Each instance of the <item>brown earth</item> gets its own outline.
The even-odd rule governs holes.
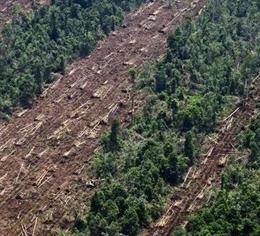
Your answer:
[[[93,191],[86,182],[92,177],[87,172],[92,154],[98,147],[98,139],[103,132],[109,128],[107,124],[112,116],[117,116],[123,124],[129,119],[131,84],[128,77],[128,71],[132,66],[140,67],[147,61],[157,59],[165,52],[167,34],[183,22],[186,15],[193,16],[199,13],[207,0],[202,0],[190,5],[188,1],[176,4],[171,8],[167,7],[163,0],[159,0],[143,5],[139,10],[128,15],[125,20],[125,24],[101,42],[89,57],[74,63],[68,68],[65,76],[61,77],[48,87],[29,110],[17,110],[9,122],[0,124],[0,235],[10,236],[23,235],[53,235],[57,228],[68,228],[73,221],[73,215],[76,210],[80,212],[84,211],[86,203]],[[140,99],[135,105],[135,111],[142,104]]]
[[[142,235],[163,236],[168,236],[175,227],[179,225],[186,225],[189,215],[191,214],[201,207],[212,187],[219,185],[221,172],[227,163],[230,157],[235,157],[237,161],[246,162],[250,152],[239,152],[237,149],[239,142],[238,134],[249,124],[252,117],[260,111],[256,108],[256,104],[260,102],[260,87],[259,83],[254,85],[255,90],[253,91],[243,107],[241,106],[235,109],[228,117],[224,119],[215,138],[210,140],[212,144],[207,153],[200,156],[196,165],[190,168],[184,180],[184,182],[175,192],[163,215],[149,230],[145,231]]]

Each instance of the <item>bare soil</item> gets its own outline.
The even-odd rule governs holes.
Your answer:
[[[66,76],[61,76],[52,84],[47,87],[41,96],[34,103],[31,109],[25,110],[17,110],[11,119],[5,123],[0,123],[0,229],[1,235],[9,236],[24,235],[56,235],[56,229],[60,228],[67,229],[72,225],[75,211],[83,212],[87,201],[95,189],[89,189],[87,182],[92,178],[87,172],[91,157],[98,146],[98,140],[101,134],[109,128],[108,124],[111,117],[117,116],[123,125],[129,120],[130,98],[132,86],[128,77],[129,68],[143,66],[144,62],[157,59],[165,52],[167,35],[185,20],[186,15],[196,16],[207,1],[203,0],[196,3],[195,7],[184,1],[178,5],[174,4],[172,8],[168,8],[163,0],[159,0],[144,5],[126,17],[124,25],[100,42],[97,48],[86,58],[78,61],[67,68]],[[136,100],[134,110],[142,105],[142,99]]]

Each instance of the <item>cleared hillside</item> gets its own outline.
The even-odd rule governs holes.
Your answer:
[[[64,76],[59,78],[45,90],[30,110],[17,111],[9,122],[0,124],[0,177],[1,182],[0,207],[0,231],[5,235],[18,235],[23,232],[32,232],[35,225],[37,233],[43,235],[52,231],[57,227],[68,227],[72,222],[71,218],[74,214],[74,209],[84,210],[84,203],[89,197],[92,191],[86,187],[87,177],[85,173],[90,158],[98,145],[97,140],[101,133],[108,128],[106,124],[110,117],[117,114],[123,124],[128,119],[130,91],[132,87],[128,77],[129,68],[142,66],[146,60],[156,59],[165,52],[167,33],[183,22],[185,15],[197,14],[206,2],[202,0],[195,7],[188,4],[179,4],[169,8],[161,1],[153,2],[145,5],[135,12],[127,16],[124,25],[101,42],[88,58],[79,61],[71,65]]]

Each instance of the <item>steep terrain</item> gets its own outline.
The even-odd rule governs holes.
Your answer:
[[[157,1],[145,5],[135,12],[127,16],[124,26],[112,33],[103,41],[99,45],[88,58],[78,61],[69,67],[65,76],[59,78],[47,88],[30,110],[17,111],[9,122],[0,124],[0,203],[0,232],[5,235],[21,235],[33,234],[48,235],[57,226],[68,227],[72,221],[70,216],[74,214],[74,209],[83,209],[84,201],[88,198],[91,191],[87,188],[86,179],[82,180],[90,158],[97,146],[98,137],[108,126],[106,125],[112,115],[117,114],[123,124],[128,118],[130,91],[132,87],[128,77],[129,68],[142,66],[146,60],[156,59],[165,52],[167,33],[183,22],[185,15],[196,15],[206,2],[202,0],[192,4],[184,3],[175,5],[171,8],[167,7],[163,1]]]

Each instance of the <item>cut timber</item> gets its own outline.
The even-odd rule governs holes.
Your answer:
[[[214,147],[211,147],[208,152],[206,156],[207,158],[211,156],[214,149]]]
[[[59,76],[60,78],[56,80],[54,84],[50,87],[50,89],[54,89],[57,88],[61,80],[62,76],[60,74]]]
[[[151,16],[156,16],[162,11],[159,10],[158,10],[154,11],[154,12],[149,15]]]
[[[69,73],[69,75],[71,75],[75,73],[77,69],[78,68],[73,68]]]
[[[66,94],[64,93],[57,99],[53,101],[58,104],[66,97]]]
[[[194,172],[191,178],[194,179],[200,178],[199,177],[201,173],[200,169],[198,169],[198,170]]]
[[[13,150],[13,152],[12,150],[10,154],[9,152],[9,154],[5,156],[0,159],[1,162],[5,162],[9,157],[15,153],[15,150]]]
[[[140,52],[144,52],[147,53],[148,52],[148,48],[146,47],[144,47],[140,49]]]
[[[88,81],[87,81],[79,87],[81,88],[79,89],[84,90],[88,83]]]
[[[188,9],[189,8],[186,8],[179,10],[183,13],[187,11]]]
[[[93,188],[95,187],[95,182],[92,180],[90,180],[86,182],[86,187]]]
[[[131,66],[135,65],[135,59],[130,59],[130,60],[123,63],[123,65],[127,66]]]
[[[29,134],[31,136],[35,134],[41,127],[43,125],[43,121],[41,121],[34,127],[33,128]]]
[[[18,116],[19,118],[23,116],[28,110],[29,109],[26,109],[17,114],[17,118]]]
[[[118,104],[112,104],[109,109],[110,109],[108,113],[103,117],[101,121],[102,123],[107,125],[109,122],[110,117],[118,110],[119,106]]]
[[[99,129],[95,128],[91,130],[90,130],[88,134],[88,138],[93,139],[97,138],[98,136],[98,130],[99,132],[100,128]]]
[[[112,87],[111,85],[106,84],[104,85],[103,85],[100,87],[93,93],[92,98],[96,98],[101,99],[103,98],[108,94]]]
[[[7,148],[9,147],[10,148],[15,142],[15,138],[10,138],[12,139],[9,139],[6,143],[1,146],[0,147],[0,152],[1,152]]]
[[[22,146],[26,141],[26,139],[27,138],[23,137],[22,138],[18,140],[15,144],[17,146]]]
[[[180,208],[181,204],[183,203],[183,199],[181,200],[179,200],[174,203],[173,206],[174,207]]]
[[[71,118],[75,118],[79,117],[79,115],[85,112],[89,109],[89,106],[87,106],[91,104],[90,101],[87,102],[81,105],[73,111],[71,112],[70,117]]]
[[[152,15],[148,17],[148,20],[151,21],[155,22],[157,18],[158,17]]]
[[[31,123],[27,125],[21,129],[20,128],[20,133],[24,133],[22,134],[27,133],[28,133],[28,130],[32,130],[33,128],[33,123]]]
[[[227,126],[226,127],[226,131],[227,131],[231,128],[232,124],[234,118],[232,116],[231,118],[228,122]]]
[[[7,131],[8,127],[2,127],[0,130],[0,137]]]
[[[76,150],[73,146],[71,149],[63,154],[63,158],[64,156],[66,158],[76,154]]]
[[[136,44],[137,40],[135,39],[131,40],[130,39],[129,44],[132,45]]]
[[[17,183],[19,179],[20,175],[22,172],[24,168],[24,163],[22,163],[20,169],[16,178],[15,181]]]
[[[0,183],[1,185],[2,181],[4,181],[8,174],[7,173],[1,177],[0,178]]]
[[[49,150],[48,146],[47,148],[43,150],[43,151],[38,154],[37,155],[38,158],[42,158]]]
[[[115,54],[115,52],[111,52],[111,53],[104,57],[105,60],[106,58],[106,60]]]
[[[46,97],[50,88],[48,87],[47,87],[40,96],[42,98]]]
[[[220,158],[219,163],[218,161],[218,166],[221,167],[225,167],[225,166],[227,162],[227,155],[225,156]]]
[[[226,117],[223,121],[224,122],[231,118],[233,116],[238,112],[240,108],[239,107],[235,109],[230,115]]]
[[[33,120],[38,121],[43,121],[45,117],[45,115],[44,114],[40,114]]]
[[[93,128],[97,127],[100,123],[100,119],[97,119],[95,120],[89,124],[89,127]]]
[[[77,140],[73,143],[74,146],[78,148],[85,144],[86,142],[87,141],[83,141],[81,142]]]
[[[38,218],[36,217],[35,216],[35,221],[33,229],[32,236],[35,236],[35,233],[36,231]]]
[[[22,233],[23,236],[28,236],[28,234],[26,228],[23,224],[24,223],[21,223]]]
[[[76,96],[77,92],[78,91],[74,91],[74,92],[70,94],[66,97],[68,97],[68,99],[72,99]]]
[[[200,10],[198,14],[198,16],[200,16],[205,8],[205,6],[201,9]]]
[[[192,170],[193,167],[190,167],[184,179],[182,186],[184,186],[186,181],[187,181],[189,175]]]
[[[147,30],[151,30],[154,26],[154,22],[148,21],[150,22],[145,23],[142,27]]]
[[[25,159],[29,158],[29,156],[30,158],[33,153],[35,148],[34,146],[32,149],[31,147],[31,149],[27,155],[26,154]]]
[[[37,179],[35,183],[37,187],[38,186],[42,183],[48,172],[47,170],[43,170],[43,172]]]

